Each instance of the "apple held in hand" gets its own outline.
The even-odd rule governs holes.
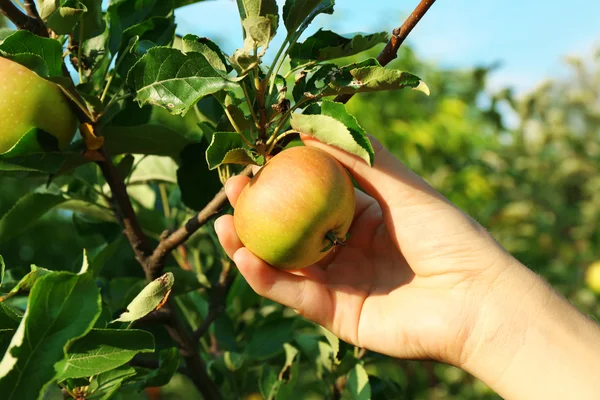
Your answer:
[[[28,132],[34,128],[38,128],[57,138],[59,149],[63,149],[71,142],[77,127],[77,119],[68,104],[66,99],[57,85],[42,78],[24,66],[0,56],[0,154],[7,152]]]
[[[240,194],[234,213],[234,222],[236,231],[242,242],[249,250],[272,266],[283,269],[300,269],[316,263],[326,255],[337,245],[343,243],[346,237],[354,216],[355,206],[355,196],[353,184],[348,173],[339,162],[325,152],[316,148],[300,146],[287,149],[277,155],[267,162]]]

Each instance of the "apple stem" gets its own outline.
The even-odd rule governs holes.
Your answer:
[[[323,250],[320,251],[324,252],[328,250],[332,247],[340,245],[342,246],[345,245],[345,241],[349,238],[349,234],[346,235],[345,238],[338,238],[333,231],[328,231],[326,234],[326,238],[330,240],[331,244],[330,242]]]

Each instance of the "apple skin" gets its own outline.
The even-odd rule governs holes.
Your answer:
[[[318,262],[334,248],[332,240],[327,237],[331,232],[338,241],[344,241],[353,220],[356,199],[353,184],[349,174],[337,160],[322,150],[311,147],[298,146],[286,149],[269,160],[244,189],[238,199],[234,212],[234,223],[236,231],[244,246],[257,256],[276,268],[285,269],[301,269]]]
[[[34,128],[38,128],[55,137],[61,150],[68,146],[74,135],[78,124],[77,118],[69,106],[66,99],[58,86],[42,78],[24,66],[0,56],[0,112],[0,154],[7,152],[28,132]]]

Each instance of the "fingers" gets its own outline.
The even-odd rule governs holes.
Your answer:
[[[222,246],[229,258],[233,259],[233,255],[239,248],[244,247],[236,232],[234,227],[233,216],[229,215],[223,215],[216,220],[214,226],[216,232],[220,242]]]
[[[256,293],[293,309],[300,314],[320,324],[329,325],[331,317],[331,298],[325,286],[311,277],[291,273],[273,268],[257,257],[247,249],[243,247],[236,251],[233,258],[239,270]]]
[[[243,189],[250,181],[250,178],[246,176],[235,176],[227,180],[225,187],[225,191],[228,198],[232,207],[235,207],[237,200]]]
[[[319,323],[326,323],[331,311],[331,302],[326,287],[322,283],[325,277],[324,273],[316,265],[294,272],[279,270],[270,266],[243,246],[243,245],[235,232],[232,215],[225,215],[215,221],[215,229],[221,243],[227,254],[235,263],[242,274],[253,289],[260,295],[294,309],[302,315]]]
[[[365,161],[338,148],[327,145],[309,136],[302,135],[303,142],[308,146],[313,146],[326,151],[348,168],[358,183],[366,192],[377,200],[383,206],[392,207],[396,205],[403,205],[404,199],[411,198],[416,195],[439,199],[445,201],[442,196],[417,175],[405,166],[398,160],[378,141],[370,136],[370,138],[375,154],[373,167],[369,166]]]

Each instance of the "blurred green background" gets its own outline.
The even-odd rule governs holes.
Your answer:
[[[390,67],[411,71],[422,78],[431,89],[430,97],[410,90],[357,95],[348,104],[348,108],[367,131],[379,139],[400,159],[437,189],[489,229],[501,244],[523,263],[546,279],[581,310],[596,319],[600,318],[600,283],[585,278],[590,266],[600,259],[600,49],[584,58],[568,57],[564,61],[570,72],[561,78],[539,81],[534,90],[516,96],[509,88],[491,91],[487,85],[495,66],[474,66],[470,68],[443,68],[422,58],[406,45]],[[497,397],[486,385],[459,369],[436,363],[393,360],[372,355],[364,364],[372,376],[373,398],[440,399],[491,399]],[[56,269],[76,269],[80,264],[82,249],[98,238],[80,235],[80,226],[71,214],[56,210],[7,243],[0,243],[0,251],[11,271],[25,270],[31,264]],[[228,306],[227,319],[219,322],[211,333],[224,342],[251,340],[229,335],[247,328],[249,306],[278,307],[252,295],[239,278]],[[44,179],[29,181],[0,176],[0,216],[22,196],[44,183]],[[114,276],[142,278],[126,245],[113,258]],[[161,399],[197,397],[181,375],[162,391]],[[300,398],[321,398],[322,392],[308,368],[308,375],[302,376],[296,391]],[[198,263],[211,264],[210,257],[218,252],[212,241],[203,242],[201,235],[193,244]],[[150,185],[151,211],[162,210],[159,185]],[[392,380],[399,390],[396,394],[379,382]],[[509,125],[506,121],[507,110],[518,119]],[[174,185],[166,184],[172,200],[176,196]],[[307,323],[296,321],[297,329],[309,329]],[[284,341],[294,333],[285,330]],[[279,310],[287,318],[300,319]],[[249,394],[238,390],[240,398]],[[186,124],[178,129],[192,129]]]

